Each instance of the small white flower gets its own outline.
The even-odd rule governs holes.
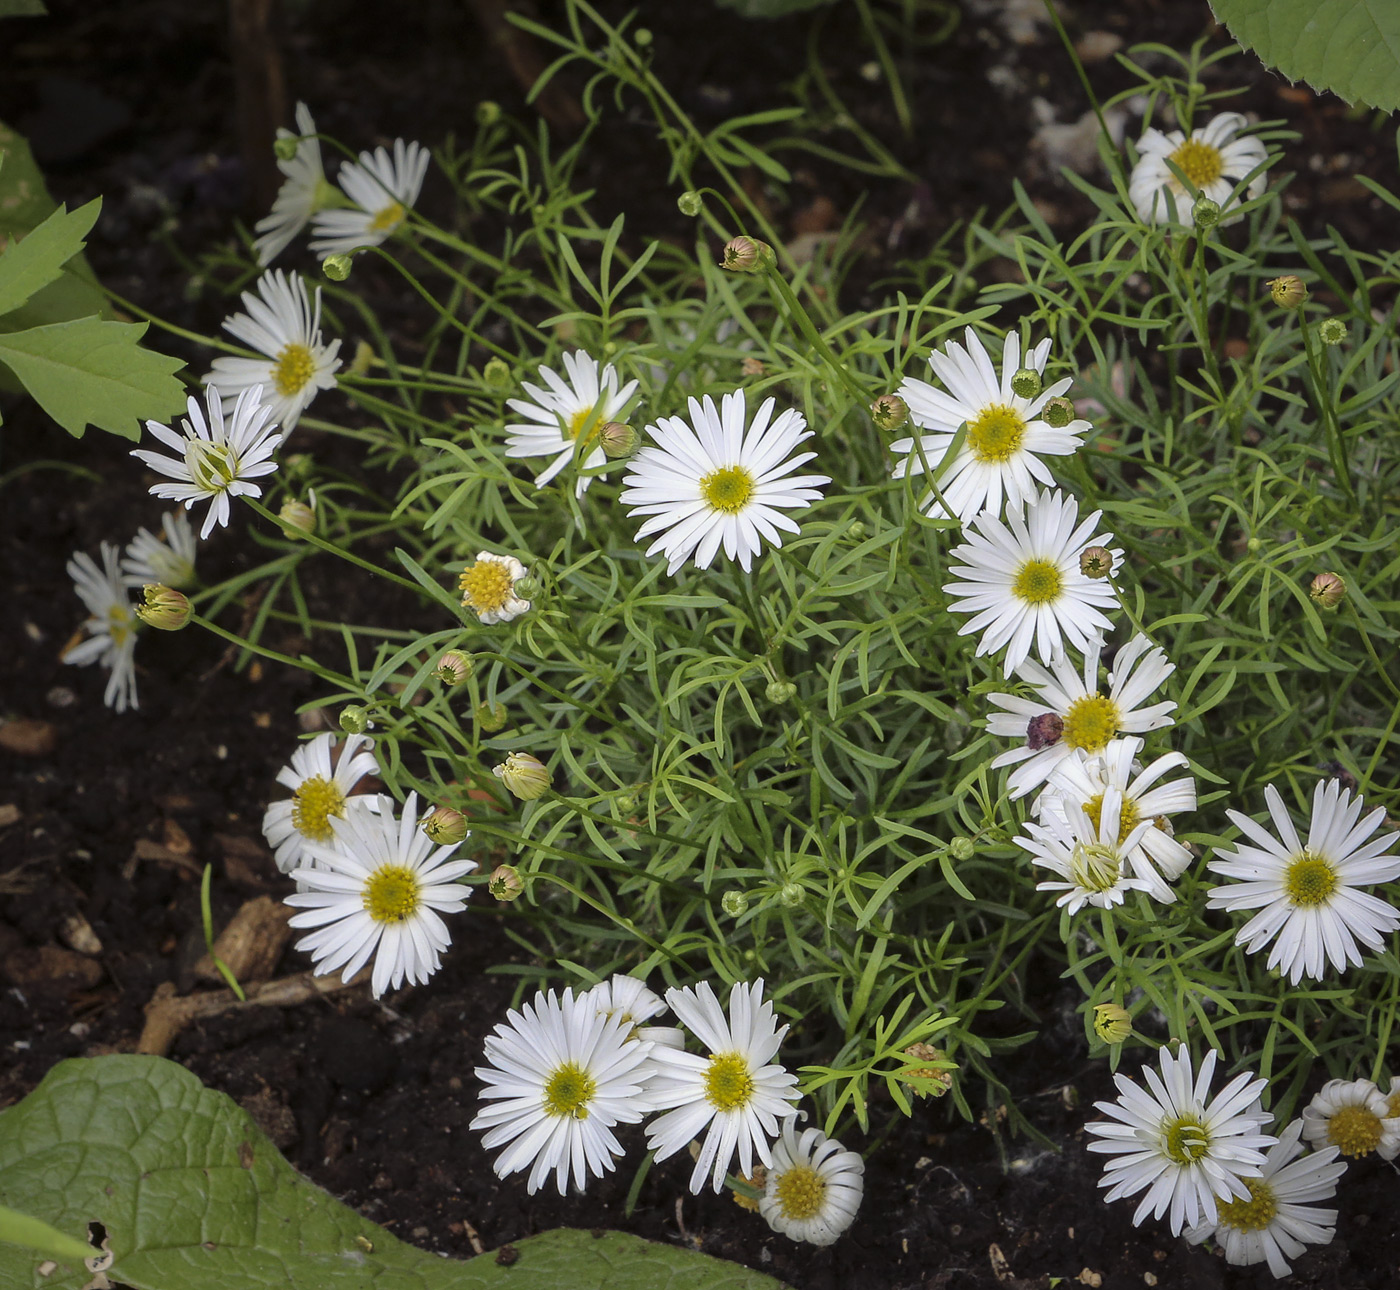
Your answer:
[[[764,1196],[758,1202],[759,1212],[772,1229],[794,1240],[821,1246],[831,1245],[853,1223],[863,1196],[864,1163],[859,1154],[843,1149],[841,1144],[813,1126],[796,1135],[795,1116],[784,1122],[779,1140],[773,1145],[772,1163],[767,1170]]]
[[[1336,1209],[1317,1209],[1313,1203],[1335,1196],[1337,1180],[1345,1170],[1344,1163],[1334,1163],[1338,1150],[1334,1147],[1296,1159],[1304,1149],[1299,1139],[1304,1124],[1296,1119],[1283,1131],[1278,1142],[1268,1150],[1260,1178],[1245,1179],[1250,1199],[1219,1201],[1217,1222],[1194,1225],[1183,1233],[1192,1245],[1212,1238],[1223,1248],[1227,1264],[1244,1267],[1266,1261],[1275,1278],[1290,1275],[1289,1258],[1298,1258],[1308,1245],[1329,1244],[1335,1235]]]
[[[1004,671],[1009,677],[1035,648],[1042,662],[1048,664],[1056,651],[1070,646],[1084,653],[1110,621],[1100,610],[1117,608],[1118,600],[1108,579],[1090,579],[1079,568],[1083,550],[1113,541],[1111,534],[1093,534],[1103,513],[1096,511],[1080,522],[1077,500],[1058,491],[1038,493],[1023,505],[1009,507],[1004,521],[984,512],[964,531],[965,543],[953,549],[951,556],[964,562],[950,571],[962,579],[945,585],[942,590],[953,598],[949,611],[973,615],[958,634],[983,633],[976,652],[979,657],[1006,648]],[[1122,561],[1121,549],[1110,551],[1115,574]]]
[[[528,420],[505,425],[507,444],[504,455],[511,458],[554,457],[552,462],[534,481],[537,488],[545,487],[578,454],[581,458],[574,494],[581,497],[590,486],[596,470],[607,463],[607,456],[599,442],[599,432],[606,423],[621,420],[638,384],[635,379],[618,388],[618,373],[612,364],[602,365],[582,350],[562,354],[567,381],[547,366],[541,366],[538,373],[548,388],[521,382],[528,399],[510,398],[506,405]]]
[[[1248,122],[1240,113],[1228,112],[1215,116],[1205,127],[1193,130],[1189,138],[1178,129],[1165,134],[1150,127],[1137,143],[1139,158],[1130,176],[1129,195],[1140,218],[1149,223],[1172,220],[1190,226],[1196,199],[1168,167],[1169,160],[1191,181],[1199,195],[1217,203],[1223,212],[1240,203],[1231,199],[1238,182],[1266,160],[1266,149],[1258,137],[1235,137]],[[1244,198],[1253,199],[1263,191],[1267,176],[1262,170],[1249,182]],[[1241,217],[1238,213],[1221,218],[1221,225],[1235,222]]]
[[[401,139],[394,140],[392,157],[382,145],[373,154],[361,151],[358,163],[343,162],[338,173],[339,186],[358,209],[326,209],[314,213],[312,251],[322,258],[384,243],[400,226],[419,197],[429,160],[429,152],[416,142],[407,144]]]
[[[660,534],[645,554],[665,553],[672,574],[693,556],[697,568],[707,569],[721,549],[747,573],[764,542],[782,545],[781,530],[796,534],[800,527],[783,509],[804,509],[821,497],[820,489],[831,481],[824,475],[791,476],[791,472],[816,456],[816,452],[791,453],[811,435],[802,414],[789,408],[774,419],[775,398],[765,399],[748,425],[743,390],[724,395],[719,410],[710,396],[688,401],[691,424],[679,417],[668,417],[645,428],[656,445],[643,447],[631,462],[620,501],[632,508],[631,514],[649,516],[637,531],[637,540]]]
[[[483,551],[478,553],[474,563],[465,567],[459,577],[459,589],[462,593],[462,605],[477,613],[479,619],[485,626],[509,621],[530,611],[531,602],[515,595],[515,583],[527,576],[527,569],[518,559]]]
[[[679,1028],[642,1024],[667,1011],[665,1002],[642,981],[629,975],[615,974],[611,978],[593,987],[582,996],[590,1001],[602,1015],[620,1017],[630,1035],[640,1039],[677,1048],[684,1048],[684,1033]]]
[[[1392,1076],[1389,1089],[1384,1091],[1388,1104],[1388,1118],[1400,1118],[1400,1076]]]
[[[442,953],[452,940],[439,913],[461,912],[470,890],[457,880],[477,867],[472,860],[451,860],[459,844],[436,847],[417,826],[417,794],[408,794],[401,819],[395,816],[393,798],[379,796],[374,810],[351,802],[343,816],[330,816],[333,845],[302,844],[316,867],[300,867],[291,873],[300,889],[284,901],[306,911],[290,918],[291,927],[317,929],[297,942],[297,948],[312,953],[317,976],[343,968],[342,981],[349,981],[373,956],[372,993],[376,997],[407,982],[424,983],[440,966]]]
[[[1088,1151],[1112,1155],[1098,1186],[1111,1188],[1104,1199],[1110,1202],[1147,1189],[1131,1221],[1137,1226],[1149,1212],[1156,1219],[1169,1211],[1172,1235],[1179,1235],[1184,1227],[1218,1220],[1217,1201],[1251,1198],[1244,1178],[1260,1176],[1265,1150],[1279,1139],[1260,1131],[1269,1119],[1256,1102],[1268,1081],[1244,1071],[1212,1098],[1208,1096],[1218,1054],[1209,1051],[1194,1079],[1190,1051],[1183,1046],[1175,1057],[1164,1047],[1159,1050],[1161,1076],[1147,1066],[1142,1069],[1150,1094],[1121,1073],[1114,1076],[1120,1095],[1117,1101],[1094,1104],[1114,1121],[1087,1123],[1086,1131],[1102,1140],[1088,1143]]]
[[[287,160],[277,159],[277,165],[286,178],[274,201],[271,213],[256,223],[255,229],[259,235],[254,242],[259,264],[264,267],[271,263],[305,227],[318,207],[325,181],[319,142],[316,137],[301,137],[292,158]],[[306,105],[298,101],[295,112],[296,133],[279,126],[277,139],[316,135],[315,124]]]
[[[1143,835],[1153,826],[1146,820],[1127,825],[1123,793],[1118,787],[1107,787],[1092,814],[1076,800],[1062,800],[1060,814],[1048,814],[1040,824],[1026,823],[1027,837],[1017,836],[1016,843],[1031,854],[1033,865],[1051,870],[1059,878],[1038,883],[1036,890],[1061,892],[1055,903],[1073,915],[1086,904],[1105,909],[1123,903],[1127,890],[1142,890],[1163,903],[1174,902],[1175,894],[1152,868],[1136,876],[1127,858],[1141,843]]]
[[[898,389],[916,426],[934,431],[932,435],[897,440],[889,448],[893,455],[907,454],[894,467],[893,478],[923,474],[925,460],[930,470],[938,470],[959,428],[966,422],[968,431],[960,452],[938,485],[955,518],[965,524],[984,511],[998,517],[1004,504],[1017,507],[1035,498],[1037,482],[1053,488],[1055,479],[1040,457],[1071,455],[1081,444],[1090,422],[1078,419],[1057,430],[1039,416],[1046,403],[1068,391],[1073,381],[1066,377],[1044,388],[1034,400],[1021,397],[1011,389],[1012,378],[1022,366],[1019,335],[1013,331],[1006,338],[1000,379],[983,345],[971,327],[965,329],[966,349],[950,340],[943,353],[931,352],[929,362],[948,393],[922,380],[906,377]],[[1043,375],[1051,343],[1048,337],[1026,354],[1024,366]],[[942,518],[948,514],[930,489],[918,503],[925,512]]]
[[[1100,694],[1098,672],[1103,640],[1091,640],[1085,652],[1082,675],[1076,671],[1065,652],[1056,653],[1048,669],[1029,659],[1017,669],[1017,675],[1038,692],[1035,699],[997,692],[988,696],[990,703],[1004,711],[989,713],[987,731],[1021,741],[1018,746],[996,756],[991,764],[995,768],[1016,764],[1007,785],[1014,800],[1045,783],[1060,762],[1076,751],[1100,754],[1118,734],[1142,734],[1171,724],[1175,701],[1167,700],[1141,707],[1175,669],[1162,650],[1138,633],[1119,650],[1108,678],[1108,694]]]
[[[191,585],[195,579],[196,551],[196,537],[185,513],[179,510],[165,514],[162,519],[163,540],[143,527],[127,546],[122,564],[126,586],[133,587],[160,584],[177,589]]]
[[[1302,1112],[1303,1136],[1315,1149],[1330,1145],[1337,1147],[1342,1155],[1353,1158],[1376,1152],[1382,1159],[1393,1160],[1400,1154],[1400,1116],[1396,1116],[1388,1098],[1371,1080],[1363,1079],[1349,1081],[1334,1079],[1327,1082]]]
[[[542,992],[495,1028],[484,1044],[489,1065],[478,1067],[475,1074],[488,1085],[481,1097],[498,1102],[478,1113],[469,1127],[486,1130],[482,1144],[489,1149],[508,1143],[493,1165],[499,1178],[530,1167],[526,1190],[532,1195],[553,1169],[559,1194],[565,1194],[570,1177],[581,1190],[590,1178],[612,1170],[623,1149],[612,1131],[614,1125],[637,1123],[651,1110],[647,1089],[652,1074],[651,1043],[632,1038],[622,1017],[602,1014],[586,994],[577,998],[567,988],[561,998]]]
[[[681,1150],[709,1126],[688,1186],[697,1194],[710,1174],[714,1192],[720,1191],[737,1147],[741,1175],[752,1176],[755,1157],[765,1166],[773,1164],[770,1146],[783,1121],[796,1113],[792,1104],[798,1099],[797,1079],[773,1059],[789,1026],[777,1027],[772,1003],[762,1000],[763,980],[748,986],[736,982],[731,990],[728,1019],[709,985],[668,990],[665,998],[678,1018],[708,1049],[707,1057],[662,1046],[652,1051],[657,1070],[649,1092],[653,1109],[673,1108],[647,1125],[648,1145],[658,1162]]]
[[[91,615],[83,625],[89,634],[87,639],[65,651],[61,658],[67,663],[84,666],[97,660],[110,671],[104,694],[104,703],[119,713],[138,707],[134,666],[134,653],[137,620],[134,608],[127,596],[126,583],[120,570],[118,547],[105,541],[101,543],[102,569],[84,552],[75,553],[66,566],[77,592]]]
[[[1246,815],[1229,809],[1227,816],[1255,845],[1238,844],[1236,851],[1220,850],[1207,866],[1213,873],[1240,881],[1210,889],[1207,907],[1233,911],[1260,909],[1238,932],[1235,943],[1252,953],[1275,941],[1266,967],[1279,970],[1295,985],[1304,975],[1320,979],[1328,962],[1338,971],[1363,961],[1357,940],[1376,953],[1384,950],[1384,937],[1400,927],[1400,912],[1384,900],[1359,890],[1360,886],[1390,882],[1400,876],[1400,857],[1387,854],[1399,835],[1391,832],[1368,841],[1386,817],[1383,807],[1360,819],[1363,803],[1333,779],[1316,784],[1307,844],[1302,843],[1277,788],[1266,786],[1265,797],[1278,839]]]
[[[131,454],[175,482],[155,485],[149,490],[155,497],[182,502],[188,511],[200,500],[211,503],[199,536],[204,540],[216,525],[227,525],[230,513],[229,496],[261,497],[261,488],[248,480],[275,472],[277,463],[269,459],[283,437],[268,423],[269,409],[261,405],[262,387],[247,388],[238,398],[226,424],[220,393],[213,385],[206,388],[208,420],[194,395],[188,398],[189,418],[182,421],[182,434],[154,421],[146,421],[147,430],[160,442],[180,455],[174,458],[149,450],[135,449]]]
[[[277,782],[292,790],[293,798],[272,803],[266,810],[262,828],[269,846],[273,848],[279,869],[284,873],[310,863],[308,848],[312,843],[324,846],[333,844],[332,820],[344,817],[354,789],[364,777],[378,774],[378,765],[370,750],[373,741],[362,735],[349,735],[333,762],[334,735],[325,732],[295,749],[288,765],[278,772]]]
[[[218,385],[226,412],[231,411],[238,395],[250,386],[263,386],[271,417],[288,435],[319,390],[335,388],[340,340],[322,343],[319,324],[322,291],[317,285],[313,305],[301,275],[274,270],[261,276],[257,283],[258,297],[246,291],[241,297],[246,313],[236,313],[224,321],[224,329],[267,358],[255,359],[222,356],[213,360],[211,371],[203,378],[206,385]]]

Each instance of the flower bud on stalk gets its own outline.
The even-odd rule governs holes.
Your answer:
[[[299,540],[314,532],[316,527],[316,514],[313,494],[310,504],[294,498],[284,501],[279,511],[278,518],[282,525],[282,534],[290,540]]]
[[[767,701],[775,705],[781,705],[790,701],[796,695],[797,687],[788,680],[776,679],[768,683],[765,693]]]
[[[634,428],[624,423],[609,421],[602,426],[598,432],[600,445],[606,456],[611,459],[619,459],[630,457],[636,450],[640,441],[640,437]]]
[[[473,674],[474,666],[472,659],[461,650],[447,650],[441,657],[433,674],[438,681],[450,688],[465,682]]]
[[[1097,580],[1109,577],[1112,570],[1112,556],[1109,550],[1101,546],[1089,546],[1081,554],[1080,560],[1081,572],[1085,577]]]
[[[338,721],[341,728],[344,732],[351,734],[362,734],[370,725],[367,708],[361,705],[349,705],[340,712]]]
[[[475,115],[478,125],[482,127],[488,127],[498,122],[504,113],[499,103],[491,100],[483,100],[476,106]]]
[[[344,253],[334,253],[326,258],[322,264],[322,271],[329,280],[339,282],[346,280],[350,275],[352,267],[352,257]]]
[[[1095,1006],[1093,1024],[1095,1032],[1104,1043],[1114,1046],[1123,1042],[1132,1034],[1132,1018],[1129,1012],[1117,1005],[1111,1004],[1100,1004]]]
[[[1193,221],[1196,227],[1203,230],[1213,227],[1220,219],[1221,209],[1218,203],[1211,199],[1204,197],[1196,199],[1193,210]]]
[[[489,734],[494,733],[504,728],[507,723],[508,715],[505,705],[498,703],[493,705],[484,701],[475,708],[474,716],[477,723],[483,731]]]
[[[149,626],[160,630],[177,631],[186,626],[191,614],[190,602],[182,593],[162,584],[148,584],[143,587],[144,603],[136,607],[137,616]]]
[[[1322,608],[1334,611],[1346,596],[1347,588],[1344,579],[1334,572],[1324,572],[1316,576],[1312,581],[1309,591],[1310,598]]]
[[[488,889],[493,898],[501,902],[510,902],[518,898],[523,893],[523,882],[517,869],[512,866],[503,864],[494,869],[488,880]]]
[[[1017,370],[1011,378],[1011,387],[1014,394],[1023,399],[1034,400],[1042,391],[1042,381],[1040,373],[1036,369],[1023,367]]]
[[[733,918],[741,917],[749,909],[749,899],[745,893],[736,889],[726,890],[721,899],[721,908],[726,915]]]
[[[1284,309],[1297,309],[1309,298],[1309,292],[1303,282],[1296,275],[1286,275],[1267,282],[1274,305]]]
[[[880,430],[888,432],[896,431],[907,424],[909,417],[908,405],[898,394],[887,393],[876,398],[871,406],[871,416],[874,423]]]
[[[547,767],[532,755],[511,752],[505,762],[494,767],[493,772],[513,795],[523,801],[532,801],[541,797],[550,789],[552,777]]]
[[[463,841],[469,833],[466,818],[459,812],[449,807],[442,806],[435,809],[422,823],[422,831],[437,845],[454,845]]]
[[[959,835],[953,838],[949,844],[949,852],[956,861],[965,862],[973,858],[975,851],[975,847],[973,841],[967,837]]]
[[[733,239],[725,246],[720,266],[728,271],[751,273],[763,272],[776,265],[776,256],[771,246],[761,241],[742,235]]]
[[[1325,320],[1318,326],[1318,335],[1323,342],[1330,346],[1337,346],[1347,339],[1348,331],[1346,325],[1340,318],[1333,317]]]
[[[678,208],[682,214],[688,217],[694,217],[699,215],[703,208],[703,200],[700,192],[689,190],[680,194],[677,200]]]
[[[279,161],[289,162],[294,159],[301,140],[299,136],[287,134],[278,137],[274,144],[274,154]]]
[[[1075,418],[1075,409],[1073,404],[1068,400],[1062,397],[1057,397],[1049,400],[1044,406],[1041,412],[1042,419],[1050,426],[1057,429],[1067,427]]]
[[[487,362],[482,370],[482,377],[486,384],[500,388],[503,388],[511,384],[512,379],[510,366],[502,358],[494,357]]]

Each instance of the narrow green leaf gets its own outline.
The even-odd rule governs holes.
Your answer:
[[[63,1232],[36,1218],[0,1205],[0,1244],[15,1244],[53,1258],[81,1264],[97,1251],[87,1243]]]

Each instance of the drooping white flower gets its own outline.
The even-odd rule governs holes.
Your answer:
[[[393,798],[381,795],[374,810],[350,801],[344,815],[328,817],[334,837],[331,846],[307,841],[302,848],[314,864],[295,869],[290,875],[300,887],[285,903],[304,910],[289,919],[291,927],[316,929],[297,942],[297,948],[312,953],[317,975],[343,969],[342,980],[347,982],[374,956],[371,989],[375,997],[407,983],[424,983],[440,966],[442,953],[452,941],[440,914],[460,912],[469,897],[469,888],[457,880],[477,867],[474,861],[450,859],[460,843],[437,847],[417,826],[417,794],[409,793],[400,818],[395,815]]]
[[[1168,1212],[1172,1234],[1179,1235],[1184,1227],[1218,1221],[1217,1201],[1250,1198],[1245,1178],[1261,1176],[1265,1150],[1279,1139],[1260,1130],[1270,1119],[1256,1101],[1268,1082],[1248,1072],[1240,1073],[1212,1098],[1209,1092],[1218,1054],[1209,1051],[1194,1077],[1190,1053],[1184,1045],[1174,1057],[1165,1047],[1159,1050],[1161,1076],[1145,1065],[1142,1070],[1150,1094],[1120,1072],[1113,1078],[1121,1096],[1114,1102],[1096,1102],[1095,1107],[1113,1119],[1086,1124],[1086,1131],[1100,1140],[1088,1143],[1088,1150],[1112,1156],[1098,1185],[1110,1188],[1105,1198],[1109,1202],[1147,1190],[1131,1220],[1137,1226],[1150,1212],[1155,1219]]]
[[[364,777],[378,775],[378,765],[371,751],[373,741],[362,735],[349,735],[333,760],[334,734],[322,733],[293,751],[288,765],[278,772],[277,782],[292,790],[292,798],[269,804],[264,816],[262,829],[269,846],[274,849],[276,862],[283,874],[312,862],[307,848],[313,844],[328,846],[334,842],[332,820],[345,817],[354,789]]]
[[[721,549],[747,573],[764,540],[781,547],[781,530],[796,534],[800,526],[783,511],[808,508],[831,478],[823,475],[794,475],[790,473],[816,456],[815,452],[792,453],[811,434],[801,413],[790,408],[773,419],[775,398],[766,398],[748,424],[744,391],[726,393],[718,410],[710,396],[688,399],[690,421],[670,416],[645,428],[655,444],[643,447],[631,461],[621,500],[636,515],[649,516],[638,529],[637,540],[660,534],[645,553],[665,552],[671,574],[693,556],[697,568],[707,569]]]
[[[1328,962],[1339,972],[1363,960],[1358,941],[1375,953],[1384,949],[1384,937],[1400,927],[1400,912],[1386,901],[1360,890],[1361,886],[1391,882],[1400,876],[1400,857],[1388,853],[1400,834],[1390,833],[1372,838],[1386,816],[1382,807],[1361,818],[1363,803],[1333,779],[1316,784],[1306,846],[1300,839],[1279,792],[1272,784],[1266,787],[1265,798],[1278,838],[1241,812],[1227,811],[1228,818],[1256,845],[1238,844],[1234,851],[1219,850],[1208,866],[1212,873],[1239,881],[1210,889],[1208,908],[1259,911],[1237,932],[1236,943],[1252,953],[1274,941],[1267,964],[1296,983],[1305,975],[1318,980]]]
[[[506,425],[507,444],[504,455],[512,458],[551,457],[555,459],[534,479],[537,489],[545,486],[578,455],[580,468],[575,484],[575,495],[581,497],[590,486],[597,470],[608,462],[598,437],[605,424],[621,420],[639,382],[633,380],[619,388],[617,371],[612,364],[601,365],[583,350],[562,354],[567,380],[543,364],[538,373],[547,388],[521,382],[528,399],[511,398],[506,405],[527,420]]]
[[[1213,1238],[1223,1249],[1227,1263],[1244,1267],[1266,1261],[1276,1279],[1289,1275],[1292,1269],[1287,1260],[1303,1254],[1307,1245],[1329,1244],[1335,1235],[1336,1209],[1317,1209],[1315,1202],[1332,1198],[1345,1164],[1336,1162],[1337,1148],[1332,1147],[1297,1158],[1304,1149],[1299,1140],[1304,1122],[1295,1120],[1283,1130],[1278,1142],[1268,1150],[1260,1178],[1244,1179],[1250,1199],[1219,1200],[1217,1222],[1190,1226],[1183,1234],[1194,1245]]]
[[[480,621],[485,625],[507,622],[529,611],[532,603],[516,595],[514,584],[527,576],[526,567],[516,558],[483,551],[477,554],[474,563],[465,567],[459,577],[459,589],[462,593],[462,604],[476,613]]]
[[[650,1042],[680,1048],[684,1046],[684,1033],[680,1028],[644,1024],[667,1010],[665,1002],[640,979],[624,974],[616,974],[588,990],[584,995],[604,1016],[619,1016],[627,1028],[627,1033]]]
[[[959,630],[960,635],[982,632],[976,655],[991,654],[1005,648],[1004,671],[1009,677],[1035,648],[1042,662],[1049,664],[1056,651],[1071,647],[1086,653],[1095,637],[1112,624],[1100,610],[1116,608],[1117,598],[1108,578],[1094,579],[1081,572],[1080,557],[1085,549],[1112,541],[1111,534],[1094,534],[1102,513],[1097,510],[1080,522],[1076,499],[1057,491],[1039,493],[1022,505],[1009,507],[1004,521],[986,513],[975,518],[964,532],[965,542],[952,550],[952,557],[963,562],[950,571],[960,579],[944,585],[943,591],[952,597],[950,612],[973,615]],[[1122,550],[1111,549],[1113,573],[1121,566]]]
[[[758,1202],[759,1212],[774,1230],[794,1240],[821,1246],[831,1245],[853,1223],[863,1196],[864,1162],[858,1153],[843,1149],[841,1144],[813,1126],[797,1134],[794,1116],[783,1123],[781,1135],[772,1150],[772,1163],[767,1169],[764,1195]]]
[[[561,1196],[571,1178],[581,1190],[590,1178],[612,1170],[623,1149],[612,1131],[614,1125],[637,1123],[651,1110],[647,1087],[652,1076],[651,1043],[630,1036],[630,1028],[620,1015],[604,1015],[587,995],[576,997],[567,988],[561,996],[541,993],[495,1028],[484,1044],[488,1065],[477,1067],[476,1074],[487,1086],[482,1099],[494,1102],[472,1119],[471,1128],[486,1130],[482,1144],[489,1149],[508,1143],[493,1164],[499,1178],[530,1167],[526,1190],[532,1195],[552,1170]]]
[[[1130,175],[1129,196],[1140,218],[1149,223],[1171,222],[1192,225],[1196,198],[1169,168],[1168,160],[1177,166],[1201,196],[1217,203],[1223,214],[1240,203],[1232,195],[1239,182],[1266,160],[1266,148],[1256,136],[1236,137],[1247,121],[1240,113],[1228,112],[1215,116],[1206,126],[1192,131],[1188,138],[1180,129],[1165,133],[1150,127],[1137,143],[1139,158]],[[1244,198],[1255,199],[1263,190],[1267,175],[1262,171],[1249,181]],[[1237,213],[1222,215],[1221,225],[1236,222],[1241,216]]]
[[[189,586],[195,580],[196,548],[197,539],[185,513],[178,510],[164,514],[162,521],[163,540],[143,527],[127,546],[122,561],[125,585],[132,587],[160,584],[177,589]]]
[[[1355,1158],[1375,1152],[1383,1159],[1394,1160],[1400,1153],[1400,1116],[1395,1115],[1386,1095],[1369,1079],[1346,1080],[1334,1079],[1328,1081],[1302,1112],[1303,1137],[1315,1148],[1333,1145],[1346,1157]]]
[[[269,459],[283,438],[268,421],[270,409],[261,405],[262,389],[256,386],[242,391],[226,421],[220,393],[214,385],[206,388],[207,420],[196,397],[188,397],[189,418],[181,421],[182,434],[155,421],[146,421],[147,430],[160,442],[180,455],[173,458],[150,450],[134,449],[131,454],[174,482],[151,486],[150,492],[160,498],[182,502],[188,511],[200,500],[211,503],[199,536],[204,540],[216,525],[227,525],[230,513],[229,496],[261,497],[261,487],[247,481],[276,471],[277,463]]]
[[[277,139],[299,138],[294,155],[285,161],[279,157],[276,164],[286,178],[274,201],[271,213],[257,222],[255,229],[259,235],[254,242],[259,264],[264,267],[271,263],[307,225],[320,202],[322,189],[326,185],[319,142],[310,112],[304,103],[298,102],[295,109],[296,133],[279,126]]]
[[[667,990],[666,1000],[677,1017],[708,1050],[705,1057],[664,1046],[652,1050],[657,1071],[650,1088],[651,1106],[658,1110],[673,1107],[647,1125],[648,1145],[658,1162],[684,1148],[708,1127],[688,1186],[697,1194],[710,1174],[714,1191],[719,1193],[737,1148],[740,1174],[752,1176],[755,1158],[767,1167],[773,1163],[770,1145],[784,1121],[795,1113],[793,1105],[798,1096],[796,1077],[773,1061],[789,1026],[777,1026],[772,1004],[762,998],[763,980],[751,984],[735,983],[730,993],[728,1018],[709,985]]]
[[[988,714],[987,731],[1019,740],[1019,745],[994,757],[992,767],[1017,766],[1007,781],[1011,798],[1019,798],[1047,781],[1060,762],[1076,751],[1099,754],[1119,734],[1142,734],[1171,724],[1176,703],[1170,699],[1141,707],[1175,669],[1162,650],[1138,633],[1118,651],[1108,678],[1108,694],[1101,693],[1098,678],[1103,639],[1092,639],[1085,652],[1082,674],[1077,672],[1065,652],[1056,653],[1048,669],[1029,659],[1017,669],[1017,676],[1038,692],[1035,699],[995,692],[987,697],[1000,711]]]
[[[314,213],[311,250],[323,259],[335,253],[350,253],[361,247],[380,245],[400,227],[418,198],[426,173],[430,154],[419,143],[395,139],[392,156],[382,145],[373,152],[361,151],[358,162],[343,162],[338,173],[338,184],[357,209],[324,209]]]
[[[318,391],[335,387],[340,340],[323,343],[319,327],[321,290],[317,285],[313,304],[301,275],[274,270],[261,276],[257,284],[258,296],[246,291],[241,296],[246,313],[235,313],[224,321],[224,329],[267,358],[255,359],[224,356],[215,359],[203,382],[219,387],[226,412],[231,411],[238,395],[251,386],[262,386],[271,418],[289,434]]]
[[[1019,335],[1013,331],[1006,337],[1000,378],[978,336],[970,326],[965,331],[966,349],[950,340],[942,353],[933,350],[928,360],[947,393],[924,381],[906,376],[898,392],[908,405],[914,425],[935,433],[893,442],[889,451],[900,458],[894,466],[893,477],[899,479],[939,468],[961,425],[968,425],[964,444],[937,486],[955,517],[965,524],[984,512],[1000,517],[1003,505],[1019,506],[1034,499],[1038,483],[1053,488],[1054,476],[1040,457],[1069,455],[1076,451],[1090,427],[1088,420],[1074,420],[1062,428],[1053,428],[1039,415],[1050,400],[1063,395],[1072,385],[1071,377],[1052,383],[1033,398],[1020,397],[1012,388],[1012,379],[1022,367]],[[1051,343],[1048,337],[1026,353],[1024,367],[1043,375]],[[930,489],[918,504],[926,513],[944,518],[949,515]]]
[[[105,541],[101,543],[102,568],[84,552],[75,553],[66,566],[78,595],[91,614],[83,625],[88,633],[87,639],[65,651],[62,657],[64,662],[77,665],[99,662],[109,671],[103,702],[119,713],[138,706],[134,663],[137,617],[127,594],[126,583],[120,569],[118,547]]]

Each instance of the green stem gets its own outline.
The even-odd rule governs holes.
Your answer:
[[[1310,391],[1314,408],[1323,420],[1327,433],[1329,454],[1334,472],[1349,501],[1354,505],[1356,500],[1340,426],[1337,417],[1327,372],[1326,356],[1319,350],[1312,325],[1300,312],[1299,319],[1311,378]]]
[[[859,406],[869,402],[869,394],[859,386],[813,323],[807,311],[775,265],[766,272],[766,281],[785,305],[804,336],[822,357]]]
[[[398,575],[358,556],[349,550],[327,541],[312,533],[298,533],[298,539],[327,552],[338,556],[370,572],[403,586],[418,595],[423,595],[423,589],[418,583]],[[281,528],[282,521],[257,501],[244,495],[243,501],[259,515]]]
[[[361,688],[350,678],[334,672],[306,658],[297,659],[247,639],[196,613],[191,613],[189,621],[209,631],[213,634],[241,648],[267,659],[310,672],[329,684],[353,693],[359,693]]]

